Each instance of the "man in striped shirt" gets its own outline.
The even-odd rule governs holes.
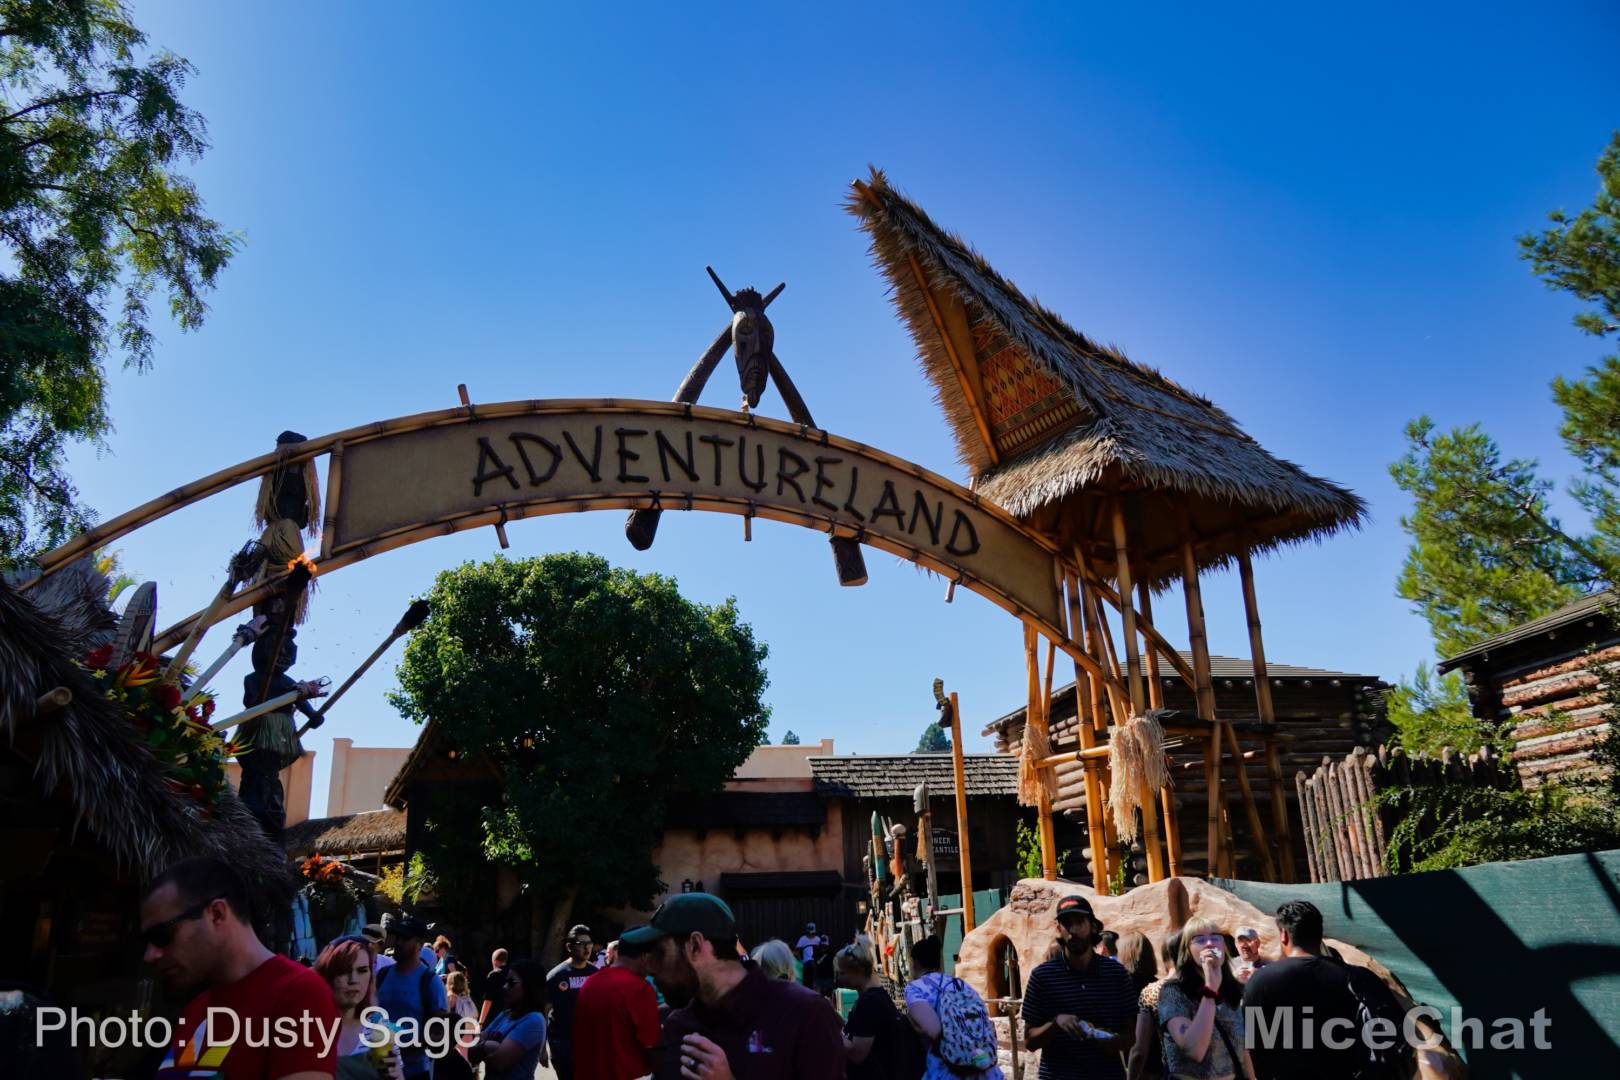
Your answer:
[[[1085,897],[1073,895],[1061,899],[1056,910],[1060,954],[1037,967],[1027,980],[1021,1013],[1030,1048],[1041,1050],[1039,1080],[1124,1080],[1122,1056],[1128,1052],[1134,1039],[1136,995],[1130,976],[1117,960],[1094,952],[1103,928]]]

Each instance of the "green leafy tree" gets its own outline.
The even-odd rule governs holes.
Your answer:
[[[942,726],[937,722],[932,722],[924,730],[914,753],[944,752],[951,750],[951,744],[950,737]]]
[[[782,741],[782,745],[800,745],[801,741],[800,737],[790,729],[784,735]]]
[[[733,600],[711,607],[682,598],[673,579],[615,568],[598,556],[567,554],[516,561],[500,558],[443,572],[431,592],[432,615],[410,638],[391,700],[410,720],[435,720],[464,755],[487,755],[503,773],[500,797],[481,812],[480,826],[459,842],[480,845],[483,858],[512,867],[535,895],[552,904],[546,954],[554,956],[576,907],[646,906],[663,888],[651,854],[661,839],[667,804],[681,792],[717,792],[766,734],[766,647],[739,618]]]
[[[1411,682],[1403,680],[1386,695],[1387,718],[1395,730],[1392,742],[1411,754],[1422,753],[1437,755],[1448,747],[1462,754],[1471,754],[1487,745],[1501,749],[1498,734],[1473,717],[1466,689],[1460,676],[1455,671],[1437,679],[1433,677],[1427,664],[1420,663]]]
[[[147,309],[154,292],[163,292],[170,313],[185,330],[200,325],[206,309],[203,298],[234,251],[235,240],[207,215],[194,185],[175,170],[207,149],[205,121],[178,99],[192,68],[182,59],[163,52],[145,56],[145,39],[119,0],[0,0],[0,406],[0,566],[17,562],[85,527],[91,519],[65,469],[65,449],[75,439],[99,443],[110,430],[104,361],[111,350],[142,370],[151,362],[153,342]],[[117,318],[110,326],[105,310],[118,294]]]
[[[1475,424],[1436,435],[1432,420],[1425,415],[1407,425],[1408,452],[1390,468],[1396,484],[1413,497],[1413,510],[1399,520],[1413,540],[1396,585],[1398,595],[1413,602],[1430,626],[1437,651],[1443,656],[1458,653],[1474,642],[1571,602],[1601,580],[1599,569],[1584,554],[1588,545],[1566,534],[1546,503],[1553,485],[1538,475],[1535,462],[1523,459],[1503,461],[1499,446]]]

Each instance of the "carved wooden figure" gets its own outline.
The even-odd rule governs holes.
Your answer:
[[[680,384],[673,401],[695,404],[727,348],[734,352],[744,411],[758,406],[768,381],[774,382],[794,421],[806,427],[817,428],[811,413],[774,351],[774,328],[764,311],[786,286],[782,283],[763,295],[749,286],[732,294],[710,266],[705,269],[733,312],[731,325],[718,336]],[[850,587],[864,584],[868,577],[859,542],[852,538],[834,536],[830,539],[840,583]],[[662,511],[654,508],[632,510],[626,520],[626,536],[637,550],[648,550],[654,541]]]

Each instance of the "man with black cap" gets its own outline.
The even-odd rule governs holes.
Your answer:
[[[395,964],[377,973],[376,1004],[386,1012],[388,1019],[397,1023],[403,1020],[411,1021],[419,1033],[426,1021],[434,1017],[447,1015],[447,999],[444,984],[423,960],[422,947],[429,934],[428,926],[416,916],[406,914],[389,921],[387,930],[394,943]],[[418,1037],[414,1045],[401,1047],[403,1074],[406,1080],[431,1077],[434,1065]]]
[[[1129,974],[1117,960],[1094,951],[1103,928],[1087,899],[1077,894],[1062,898],[1055,909],[1061,953],[1034,969],[1026,985],[1021,1015],[1026,1026],[1028,1046],[1041,1051],[1039,1080],[1123,1080],[1125,1075],[1120,1056],[1128,1052],[1134,1039],[1136,994]]]
[[[838,1013],[813,991],[792,982],[769,978],[739,951],[734,914],[722,900],[705,892],[672,895],[653,915],[649,924],[621,935],[621,946],[649,946],[653,977],[675,1008],[666,1018],[659,1042],[648,1055],[654,1080],[833,1080],[843,1075],[843,1038]]]

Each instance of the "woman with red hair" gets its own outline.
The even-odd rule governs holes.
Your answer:
[[[399,1050],[389,1041],[385,1051],[371,1044],[379,1042],[380,1033],[376,1027],[366,1028],[363,1023],[366,1011],[376,1005],[371,950],[363,937],[349,936],[334,940],[321,953],[313,965],[314,969],[330,986],[341,1016],[341,1027],[337,1043],[337,1080],[403,1080]]]

